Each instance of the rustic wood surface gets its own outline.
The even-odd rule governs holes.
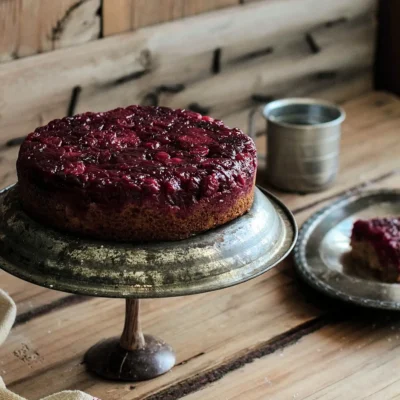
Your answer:
[[[231,6],[236,6],[240,4],[239,0],[103,0],[102,19],[103,17],[103,36],[108,36],[133,30],[143,27],[165,22]]]
[[[131,399],[178,399],[187,395],[189,399],[309,399],[357,398],[392,399],[400,392],[400,384],[397,378],[400,325],[398,314],[364,312],[344,306],[315,293],[296,279],[290,258],[271,271],[251,281],[229,289],[187,297],[142,301],[142,331],[161,337],[176,349],[177,365],[170,373],[151,381],[132,384],[100,380],[87,372],[82,362],[85,351],[100,339],[121,334],[124,316],[124,300],[81,297],[42,289],[0,272],[0,285],[16,299],[20,309],[17,323],[6,343],[0,350],[0,372],[10,389],[33,400],[63,389],[81,389],[104,400]],[[400,101],[386,93],[370,93],[343,104],[348,116],[344,125],[340,174],[333,188],[321,193],[303,195],[277,193],[293,211],[299,224],[314,212],[347,191],[378,187],[400,187],[398,156],[400,149]],[[15,181],[15,149],[0,150],[0,170],[7,175],[5,182]],[[261,139],[258,144],[260,155],[265,151]],[[262,182],[262,171],[258,180]]]
[[[69,46],[77,45],[100,38],[100,17],[98,13],[101,4],[99,0],[87,0],[83,1],[75,0],[0,0],[0,62],[9,61],[14,59]]]
[[[353,81],[370,76],[373,64],[376,0],[337,0],[321,4],[321,0],[280,0],[257,2],[230,7],[152,26],[90,42],[0,64],[0,146],[12,138],[23,136],[52,119],[83,111],[103,111],[114,107],[132,104],[158,104],[196,110],[219,117],[237,113],[273,98],[291,95],[319,95],[338,87],[351,96]],[[67,44],[73,32],[79,32],[78,19],[67,19],[63,28],[71,34],[60,38],[59,44]],[[67,15],[79,13],[85,22],[93,0],[86,0]],[[125,23],[132,11],[127,10],[116,18]],[[0,25],[0,49],[3,42],[2,30],[15,28]],[[117,12],[112,6],[112,2],[104,2],[103,6]],[[149,7],[157,0],[139,2]],[[226,0],[205,2],[222,5]],[[3,8],[9,4],[7,0],[0,3]],[[37,2],[25,1],[32,6]],[[140,19],[148,14],[140,13]],[[6,47],[12,42],[4,41]]]

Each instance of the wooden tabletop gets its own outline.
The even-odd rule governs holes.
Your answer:
[[[0,287],[10,293],[18,304],[18,317],[11,334],[0,350],[0,374],[10,389],[30,399],[36,399],[64,389],[80,389],[104,400],[131,399],[161,400],[184,399],[252,400],[317,399],[400,399],[400,314],[354,308],[326,298],[305,286],[296,278],[290,257],[274,269],[253,280],[229,289],[187,297],[150,300],[143,301],[142,322],[144,331],[161,337],[173,346],[177,354],[177,364],[171,372],[151,381],[130,384],[102,380],[86,372],[83,357],[86,350],[100,339],[121,334],[124,315],[124,300],[83,297],[54,291],[28,284],[0,270]],[[380,187],[400,188],[399,160],[400,148],[400,101],[387,93],[370,93],[343,104],[348,116],[344,126],[341,154],[341,170],[334,187],[321,193],[304,195],[276,193],[292,209],[299,224],[317,210],[347,192]],[[16,181],[14,163],[18,148],[2,148],[0,152],[0,187]],[[264,138],[260,136],[258,146],[262,152]]]

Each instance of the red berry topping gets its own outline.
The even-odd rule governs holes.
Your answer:
[[[100,113],[86,113],[52,121],[48,125],[36,129],[22,144],[17,164],[19,175],[23,174],[39,184],[45,183],[47,188],[67,191],[76,190],[77,197],[86,203],[131,202],[155,201],[168,207],[172,206],[186,209],[203,198],[208,200],[235,191],[246,190],[253,185],[256,166],[256,151],[253,141],[239,129],[229,129],[222,121],[187,110],[173,110],[163,107],[131,106]]]

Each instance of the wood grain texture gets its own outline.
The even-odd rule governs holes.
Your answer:
[[[132,27],[132,0],[103,0],[102,7],[102,13],[103,35],[105,37],[121,33],[130,31]]]
[[[43,306],[60,299],[68,296],[68,294],[45,289],[40,287],[23,281],[9,274],[4,271],[0,270],[0,287],[4,290],[9,293],[9,294],[17,304],[17,313],[20,315],[31,312]]]
[[[393,373],[399,367],[400,341],[400,321],[397,314],[380,311],[375,311],[342,307],[342,320],[325,327],[304,337],[299,341],[226,375],[220,380],[205,388],[184,398],[188,400],[207,399],[220,399],[229,400],[245,398],[249,400],[273,399],[280,400],[293,398],[301,400],[332,399],[344,398],[355,399],[398,399],[400,384],[397,374]],[[379,183],[378,187],[400,188],[400,174]]]
[[[103,21],[103,35],[108,36],[133,30],[148,26],[166,22],[227,7],[234,6],[239,4],[239,0],[104,0],[102,13]]]
[[[154,103],[174,107],[191,108],[195,106],[216,117],[243,112],[244,109],[257,105],[253,97],[280,97],[288,95],[299,96],[319,94],[323,97],[337,99],[341,101],[371,89],[372,83],[371,75],[372,65],[374,26],[370,18],[373,11],[373,4],[368,8],[363,8],[346,22],[329,27],[322,25],[313,30],[313,35],[323,50],[318,54],[312,54],[304,36],[307,29],[303,27],[281,39],[274,35],[263,37],[261,45],[259,39],[251,41],[239,39],[235,44],[225,46],[221,54],[221,73],[213,76],[211,69],[215,55],[213,50],[195,55],[187,55],[167,54],[160,56],[145,76],[132,79],[117,85],[100,85],[83,90],[77,111],[104,111],[110,108],[137,103],[146,103],[150,95]],[[183,89],[177,92],[158,91],[161,86],[183,85]],[[274,48],[273,53],[263,54],[263,48],[269,43]],[[259,47],[256,53],[255,48],[245,49],[248,44]],[[348,41],[350,35],[354,40]],[[336,97],[330,93],[337,93]]]
[[[0,350],[1,358],[6,366],[5,382],[14,390],[23,395],[30,394],[33,399],[55,391],[72,387],[87,390],[91,395],[104,397],[109,390],[115,390],[114,399],[125,394],[129,398],[139,398],[172,383],[197,373],[244,349],[274,336],[313,317],[315,312],[313,307],[302,308],[300,314],[296,313],[295,302],[301,302],[301,295],[288,277],[275,272],[241,286],[240,292],[230,289],[209,294],[177,299],[166,299],[143,302],[142,321],[144,331],[163,338],[176,349],[178,366],[170,373],[156,380],[137,384],[135,392],[129,392],[129,385],[96,380],[86,373],[84,365],[80,365],[84,352],[93,344],[104,337],[120,335],[123,319],[123,302],[116,300],[94,299],[68,309],[59,310],[56,315],[48,314],[15,328],[8,341]],[[27,340],[40,355],[42,361],[29,365],[25,365],[13,355]],[[254,304],[267,304],[271,311],[264,316]],[[49,344],[49,337],[42,332],[52,331],[52,344]],[[293,303],[284,303],[283,298],[292,298]],[[61,378],[56,381],[51,377],[55,374]],[[246,324],[243,324],[243,315],[246,315]]]
[[[220,9],[226,7],[232,6],[236,6],[240,4],[240,0],[183,0],[183,13],[184,17]]]
[[[132,7],[131,11],[132,15],[131,19],[132,23],[131,29],[135,30],[143,27],[174,20],[183,17],[183,9],[185,0],[132,0]]]
[[[0,62],[9,61],[17,57],[18,41],[19,22],[20,6],[19,2],[12,0],[0,0]]]
[[[344,15],[350,19],[358,15],[369,12],[374,6],[376,0],[338,0],[334,2],[325,3],[323,8],[318,0],[305,0],[297,1],[285,0],[277,2],[261,2],[238,7],[227,8],[224,12],[208,13],[152,27],[144,28],[132,33],[107,38],[82,45],[54,51],[39,56],[31,57],[0,65],[0,84],[3,89],[0,93],[2,108],[0,115],[0,133],[3,126],[9,125],[22,115],[28,120],[33,120],[50,104],[58,104],[69,98],[74,87],[80,86],[84,91],[97,89],[99,96],[117,82],[121,82],[132,77],[157,71],[162,77],[164,67],[168,70],[171,63],[179,64],[181,60],[181,67],[175,72],[175,84],[188,64],[184,61],[191,57],[196,57],[213,52],[216,48],[233,46],[246,31],[246,40],[251,41],[261,37],[277,37],[277,32],[284,36],[294,32],[305,32],[326,20],[338,18]],[[355,35],[355,48],[346,43],[336,48],[337,58],[347,66],[356,65],[365,62],[368,66],[368,56],[374,46],[364,41],[361,28],[360,36]],[[265,63],[252,61],[244,67],[246,85],[243,92],[247,97],[257,83],[251,79],[251,73],[262,79],[272,79],[265,71]],[[330,59],[336,67],[340,62],[333,59],[332,49],[326,53],[311,54],[300,70],[315,64],[312,60],[315,55],[322,69],[326,69]],[[194,86],[171,99],[171,104],[185,105],[189,99],[192,103],[195,99],[181,96],[200,91]],[[220,96],[230,97],[231,93],[227,94],[225,83],[232,83],[232,98],[238,99],[237,82],[225,81],[223,88],[218,85]],[[288,72],[290,60],[287,56],[287,62],[281,74],[276,75],[277,82]],[[360,56],[360,62],[355,60],[355,56],[342,56],[345,50]],[[228,72],[227,78],[241,78],[240,73]],[[293,55],[293,62],[304,58]],[[216,78],[215,84],[221,83],[219,74]],[[266,16],[270,17],[269,24],[264,23]],[[212,65],[208,65],[206,73],[210,71]],[[312,15],[307,10],[314,9]],[[318,69],[314,65],[313,72]],[[213,82],[209,81],[206,88]]]
[[[0,3],[0,61],[5,61],[65,47],[81,44],[98,38],[100,34],[100,19],[98,12],[101,0],[3,0]]]
[[[207,110],[210,115],[218,116],[246,108],[254,104],[253,97],[257,95],[273,98],[278,98],[288,95],[293,96],[302,95],[307,90],[311,92],[319,88],[326,88],[340,81],[350,81],[366,71],[372,71],[374,49],[372,45],[374,37],[374,30],[372,24],[366,22],[359,25],[349,24],[321,33],[321,36],[315,35],[323,44],[323,50],[316,54],[311,54],[306,42],[302,38],[294,37],[292,42],[280,48],[278,41],[274,53],[237,63],[226,70],[222,67],[222,72],[207,79],[195,82],[178,94],[170,94],[159,99],[161,104],[173,108],[186,107],[195,100],[199,104]],[[347,40],[350,35],[352,40]]]
[[[319,318],[333,306],[321,300],[311,301],[304,289],[293,280],[290,259],[275,269],[256,279],[241,285],[222,291],[181,298],[143,301],[142,323],[144,332],[158,335],[174,346],[178,356],[177,365],[171,372],[155,380],[133,385],[99,380],[88,374],[81,362],[84,352],[99,339],[119,334],[122,326],[124,309],[122,300],[94,299],[41,316],[15,328],[7,342],[0,350],[0,359],[4,361],[5,379],[12,389],[23,395],[37,398],[62,389],[82,389],[98,397],[114,400],[122,398],[129,400],[149,397],[155,399],[158,392],[166,390],[181,394],[193,379],[203,385],[207,383],[209,374],[217,377],[226,375],[226,364],[232,371],[249,362],[248,354],[265,355],[277,348],[300,338],[333,321]],[[400,118],[400,106],[397,98],[381,93],[375,93],[344,104],[348,117],[345,129],[342,157],[345,162],[336,185],[330,191],[315,195],[280,194],[290,208],[297,209],[296,218],[300,224],[314,211],[339,194],[352,188],[357,184],[366,186],[372,177],[378,178],[394,169],[399,139],[397,134]],[[369,142],[372,149],[382,157],[377,161],[382,164],[372,175],[370,150],[362,146],[362,142]],[[282,374],[282,386],[286,381],[286,375]],[[368,174],[359,177],[360,169]],[[33,357],[18,357],[26,353]],[[378,132],[380,140],[374,140]],[[236,374],[232,372],[225,377]]]
[[[77,2],[67,10],[63,17],[57,23],[53,31],[53,43],[54,49],[79,45],[100,38],[100,24],[101,24],[99,12],[101,4],[101,0],[85,0],[83,1]]]
[[[400,343],[399,337],[400,325],[397,318],[387,320],[374,314],[374,318],[352,316],[351,321],[327,327],[306,337],[298,343],[259,360],[229,375],[205,389],[183,398],[188,400],[207,399],[221,399],[228,400],[245,398],[249,400],[258,400],[272,398],[278,400],[295,399],[306,400],[347,398],[352,399],[391,399],[398,398],[400,384],[397,375],[387,371],[396,371],[399,365]]]

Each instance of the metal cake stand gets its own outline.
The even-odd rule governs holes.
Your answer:
[[[22,279],[41,286],[62,291],[91,296],[126,298],[125,326],[121,337],[105,340],[93,346],[85,355],[87,368],[105,378],[129,381],[139,381],[153,378],[170,370],[175,363],[175,355],[171,347],[162,340],[142,333],[139,317],[139,299],[187,295],[220,289],[244,282],[269,270],[285,257],[293,247],[297,237],[297,228],[293,216],[281,202],[269,193],[256,188],[254,204],[248,213],[232,222],[203,234],[181,241],[139,244],[92,240],[60,232],[44,226],[33,220],[24,213],[19,202],[17,185],[0,191],[0,266],[6,271]]]

